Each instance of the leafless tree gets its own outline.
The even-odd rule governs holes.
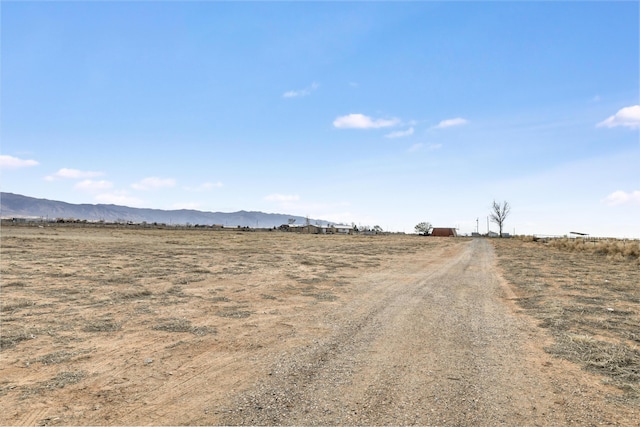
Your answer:
[[[506,200],[501,204],[494,200],[493,203],[490,214],[490,218],[492,222],[496,223],[499,227],[499,234],[502,238],[503,230],[503,226],[505,221],[507,217],[510,213],[511,208],[508,202]]]

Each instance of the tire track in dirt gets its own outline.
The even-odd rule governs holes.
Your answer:
[[[43,408],[34,408],[30,411],[23,417],[19,420],[18,425],[42,425],[44,420],[49,411],[48,406]]]
[[[326,316],[325,321],[333,331],[327,339],[316,340],[313,345],[283,355],[273,368],[269,380],[258,382],[253,389],[236,397],[234,404],[223,411],[222,424],[239,425],[562,425],[575,420],[591,423],[605,422],[608,418],[596,409],[580,408],[579,413],[558,405],[554,396],[557,391],[539,361],[548,358],[540,348],[532,350],[526,341],[537,331],[529,321],[515,315],[503,301],[504,291],[495,270],[492,247],[483,239],[456,246],[456,252],[445,254],[434,263],[425,264],[417,257],[401,274],[399,270],[367,276],[357,289],[361,296]]]

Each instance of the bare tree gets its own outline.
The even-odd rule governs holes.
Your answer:
[[[424,235],[429,235],[430,232],[433,227],[432,227],[431,223],[427,222],[421,222],[415,226],[415,229],[416,233]]]
[[[501,238],[503,234],[503,226],[505,221],[507,217],[510,213],[511,208],[508,202],[506,200],[501,204],[494,200],[493,203],[490,214],[490,218],[492,222],[496,223],[499,227],[499,234]]]

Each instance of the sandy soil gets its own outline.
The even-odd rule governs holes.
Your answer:
[[[4,425],[278,425],[563,425],[638,424],[637,408],[602,398],[619,392],[596,376],[543,351],[553,338],[513,304],[514,293],[498,272],[493,248],[487,241],[409,236],[308,236],[274,233],[3,227],[2,232],[2,350],[0,364],[0,423]]]

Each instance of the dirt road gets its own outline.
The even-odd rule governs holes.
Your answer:
[[[538,346],[542,339],[532,324],[514,314],[508,303],[508,290],[500,281],[495,270],[492,248],[486,240],[476,240],[463,247],[421,262],[418,256],[413,263],[404,265],[401,276],[397,270],[366,276],[356,292],[360,297],[318,321],[330,326],[333,333],[305,349],[283,356],[266,381],[238,397],[222,420],[223,424],[364,425],[564,425],[573,422],[583,425],[615,423],[616,413],[603,413],[597,398],[584,389],[573,396],[563,393],[563,386],[581,389],[569,373],[549,369],[555,363]]]
[[[485,240],[418,238],[414,236],[303,236],[290,234],[202,233],[155,230],[3,229],[3,264],[2,358],[0,365],[0,425],[426,425],[459,426],[603,424],[638,425],[635,409],[610,400],[619,390],[602,384],[602,378],[580,370],[577,365],[552,357],[543,350],[552,339],[513,303],[514,295],[497,268],[493,247]]]

